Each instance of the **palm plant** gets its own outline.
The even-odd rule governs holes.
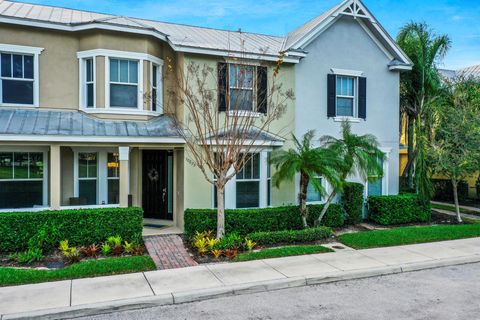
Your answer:
[[[350,123],[345,120],[342,124],[342,138],[339,139],[331,136],[323,136],[320,140],[323,145],[332,150],[341,157],[343,165],[339,167],[339,173],[340,183],[334,186],[319,216],[315,222],[315,225],[319,225],[329,206],[339,191],[341,192],[348,176],[356,173],[365,181],[372,179],[371,177],[377,178],[383,176],[383,164],[384,155],[379,148],[379,144],[375,136],[370,134],[362,135],[357,135],[352,132]]]
[[[413,189],[414,173],[418,188],[426,190],[427,186],[417,184],[428,183],[429,177],[427,177],[428,169],[421,166],[426,163],[420,159],[425,158],[425,150],[420,148],[425,145],[414,137],[424,137],[431,138],[431,118],[426,107],[437,98],[441,82],[436,65],[445,56],[451,45],[451,41],[447,35],[435,35],[426,23],[410,22],[401,29],[397,37],[397,43],[409,57],[413,64],[412,70],[401,74],[401,112],[407,121],[408,161],[403,176],[408,176],[408,187]]]
[[[320,176],[324,177],[331,185],[337,186],[340,182],[338,173],[338,169],[342,166],[341,160],[333,149],[316,147],[312,146],[312,141],[315,135],[315,131],[307,131],[300,142],[294,135],[293,139],[295,147],[288,150],[280,150],[273,152],[270,161],[274,166],[275,172],[272,178],[275,186],[279,187],[280,183],[285,180],[293,180],[298,173],[300,174],[300,190],[298,196],[303,226],[307,229],[308,208],[306,204],[307,200],[307,189],[310,183],[320,194],[324,195],[325,191],[323,187],[315,177]]]

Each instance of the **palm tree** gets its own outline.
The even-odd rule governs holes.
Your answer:
[[[451,41],[447,35],[436,36],[426,23],[409,22],[401,29],[397,37],[397,43],[409,57],[413,64],[412,70],[401,74],[401,86],[400,90],[401,98],[401,112],[405,117],[407,123],[408,155],[408,161],[403,176],[408,176],[408,184],[409,188],[413,188],[414,184],[414,173],[417,183],[428,183],[429,177],[426,176],[429,169],[421,167],[426,162],[416,160],[426,158],[420,152],[426,152],[421,148],[424,144],[420,141],[416,141],[415,137],[425,136],[429,139],[431,127],[431,120],[426,107],[436,99],[440,85],[440,79],[437,68],[437,63],[445,56],[451,45]],[[417,186],[421,189],[426,189],[426,186]],[[418,130],[424,130],[423,136]],[[419,165],[418,172],[415,171]]]
[[[339,167],[340,183],[332,188],[332,190],[319,216],[315,222],[315,225],[319,225],[329,206],[338,192],[341,192],[344,184],[348,176],[357,173],[365,181],[372,179],[369,177],[379,177],[383,176],[383,164],[384,155],[379,149],[379,144],[375,136],[370,134],[362,135],[357,135],[352,132],[350,123],[345,120],[342,124],[342,138],[340,139],[330,136],[323,136],[320,141],[323,145],[332,150],[341,157],[343,165]]]
[[[270,162],[274,165],[275,171],[273,178],[274,185],[278,187],[283,180],[293,180],[298,172],[300,175],[300,190],[298,196],[303,226],[307,229],[308,208],[306,204],[307,198],[307,188],[310,183],[320,194],[325,195],[325,190],[315,177],[320,176],[324,177],[331,185],[338,185],[339,181],[338,172],[338,168],[342,166],[341,160],[335,152],[331,149],[316,147],[312,147],[312,141],[316,132],[312,130],[307,132],[303,137],[301,142],[293,135],[293,139],[295,147],[288,150],[279,150],[272,153]]]

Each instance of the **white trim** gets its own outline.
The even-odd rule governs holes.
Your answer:
[[[395,66],[389,66],[389,70],[405,70],[409,71],[407,70],[412,70],[413,67],[412,66],[404,65],[399,65]]]
[[[263,146],[267,147],[272,146],[282,146],[284,145],[284,141],[273,141],[259,140],[253,141],[249,139],[248,139],[244,141],[244,145],[247,146],[258,146],[262,147]],[[214,146],[218,145],[214,139],[210,139],[210,144],[208,144]],[[227,140],[226,142],[225,140],[225,144],[228,144]],[[0,137],[1,139],[1,135]]]
[[[40,99],[39,88],[40,79],[39,74],[39,56],[45,48],[26,46],[6,44],[0,44],[0,52],[12,54],[33,55],[33,104],[27,104],[3,103],[1,100],[1,94],[2,86],[0,83],[0,106],[4,107],[13,106],[31,107],[38,108],[40,103],[39,100]],[[28,81],[32,81],[29,78]]]
[[[119,161],[127,161],[129,160],[129,156],[130,148],[127,146],[122,146],[118,148],[119,157]]]
[[[132,108],[125,108],[111,107],[109,108],[83,108],[79,111],[81,111],[87,114],[108,114],[127,115],[150,116],[158,116],[162,114],[163,113],[145,110],[140,110]]]
[[[346,121],[352,123],[358,123],[362,120],[365,120],[357,117],[345,116],[336,116],[334,117],[333,118],[334,122],[341,122]]]
[[[114,50],[104,49],[94,49],[92,50],[81,51],[77,52],[77,58],[83,58],[97,56],[101,56],[117,58],[121,58],[135,60],[146,60],[151,61],[159,65],[163,65],[164,63],[162,59],[149,54],[137,52],[127,51]]]
[[[47,206],[43,206],[41,207],[22,208],[6,209],[0,209],[0,213],[19,212],[39,212],[44,211],[51,210],[51,207]]]
[[[149,62],[150,74],[150,94],[151,98],[150,105],[150,112],[157,114],[163,114],[163,64],[159,64],[155,62],[150,60]],[[154,65],[157,69],[157,73],[156,77],[157,77],[156,89],[157,93],[156,98],[156,111],[153,111],[153,85],[154,87],[153,78],[153,69]]]
[[[364,75],[364,73],[363,71],[351,70],[345,69],[331,68],[332,73],[336,75],[345,76],[360,77]]]
[[[106,208],[118,208],[120,207],[119,204],[113,204],[109,205],[105,204],[106,205],[89,205],[71,206],[62,206],[61,205],[60,210],[66,210],[73,209],[77,210],[84,209]]]
[[[79,59],[79,93],[80,91],[79,102],[80,110],[86,111],[87,110],[89,111],[97,108],[96,97],[97,99],[96,86],[97,82],[96,75],[96,56],[86,56]],[[92,61],[93,75],[92,73],[93,81],[93,106],[87,108],[88,95],[86,79],[87,75],[86,68],[86,60],[91,59]]]
[[[258,112],[246,110],[228,110],[228,116],[233,117],[247,117],[258,118],[264,114]]]
[[[0,135],[0,141],[30,142],[77,142],[120,143],[156,143],[179,144],[185,144],[185,139],[178,137],[130,137],[108,136],[74,136],[70,135],[66,136],[52,135]]]

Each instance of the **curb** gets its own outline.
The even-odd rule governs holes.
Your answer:
[[[149,308],[167,305],[179,304],[238,295],[273,291],[283,289],[358,279],[417,271],[480,262],[480,255],[464,257],[450,258],[437,261],[430,261],[361,270],[344,271],[327,273],[302,277],[294,277],[283,279],[256,282],[205,289],[187,291],[148,297],[121,300],[92,304],[43,310],[31,312],[1,315],[0,320],[27,319],[58,319],[82,317],[124,311]]]

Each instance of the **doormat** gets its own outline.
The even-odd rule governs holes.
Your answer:
[[[145,224],[142,226],[146,227],[153,228],[161,229],[167,226],[155,224]]]

